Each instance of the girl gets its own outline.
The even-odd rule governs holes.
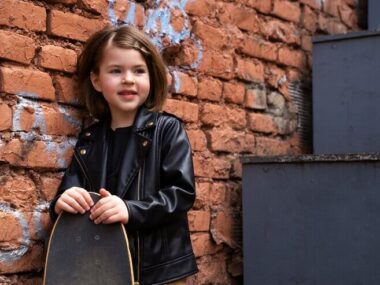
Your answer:
[[[74,157],[63,178],[56,197],[51,203],[50,212],[53,221],[61,211],[82,214],[90,210],[90,217],[96,224],[122,222],[128,231],[130,248],[133,261],[136,280],[140,284],[187,284],[184,278],[197,272],[197,268],[190,240],[187,217],[187,211],[192,207],[195,197],[194,177],[190,144],[180,121],[172,115],[160,112],[167,93],[167,82],[165,66],[162,59],[152,43],[143,33],[132,27],[106,27],[89,38],[78,61],[78,71],[81,94],[81,100],[88,110],[98,121],[80,133],[74,152]],[[98,203],[94,205],[87,191],[99,192],[102,197]]]

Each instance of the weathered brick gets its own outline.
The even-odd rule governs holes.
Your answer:
[[[193,151],[203,151],[207,149],[207,139],[203,131],[201,130],[188,130],[187,133],[188,134],[191,145]]]
[[[238,78],[251,82],[264,82],[264,67],[262,63],[260,61],[241,58],[237,56],[237,64],[236,71]]]
[[[277,57],[278,44],[277,46],[277,44],[266,41],[259,37],[251,37],[249,38],[247,37],[240,47],[242,52],[250,56],[259,58],[270,61],[276,61]]]
[[[209,210],[193,210],[188,212],[189,227],[190,231],[209,231],[210,227],[210,225],[211,215]]]
[[[265,89],[260,88],[256,88],[254,89],[247,89],[245,101],[245,107],[256,110],[265,110],[267,107],[267,102],[266,93]]]
[[[76,69],[77,55],[75,51],[57,46],[51,45],[47,45],[42,47],[39,56],[39,61],[41,66],[50,69],[67,72],[71,73],[75,72]]]
[[[216,101],[219,102],[221,98],[222,94],[222,83],[218,80],[212,78],[208,78],[204,77],[200,79],[198,87],[198,99],[204,99],[212,101]]]
[[[298,28],[294,24],[288,23],[275,19],[269,19],[271,20],[264,21],[260,23],[261,25],[260,29],[264,37],[268,39],[278,40],[288,44],[295,45],[300,45],[300,32]]]
[[[228,46],[228,33],[224,30],[223,29],[214,27],[210,25],[205,24],[200,21],[196,21],[194,25],[193,26],[192,30],[198,39],[199,38],[202,42],[202,46],[207,47],[209,47],[213,49],[221,49],[227,46]]]
[[[28,2],[13,0],[0,0],[0,25],[4,25],[12,27],[16,27],[27,30],[38,31],[46,31],[46,12],[45,8],[38,6]]]
[[[232,161],[231,173],[230,174],[232,178],[242,178],[242,164],[240,160],[240,156]]]
[[[227,3],[223,3],[220,10],[219,18],[221,22],[226,23],[232,24],[238,26],[240,29],[256,33],[259,32],[259,20],[255,11],[252,9],[240,7],[234,4]]]
[[[303,23],[302,23],[305,28],[312,33],[315,33],[316,29],[317,31],[318,23],[318,16],[316,12],[312,9],[307,6],[305,6],[304,11]]]
[[[215,218],[212,221],[212,227],[211,231],[213,239],[216,243],[216,244],[220,244],[225,243],[232,248],[237,248],[237,243],[234,234],[234,230],[237,226],[236,225],[235,219],[230,211],[226,209],[218,211]]]
[[[335,18],[329,17],[326,16],[321,13],[320,15],[319,13],[318,19],[319,29],[329,34],[340,34],[347,33],[348,29],[346,26]]]
[[[285,20],[297,23],[299,22],[301,15],[301,10],[298,2],[292,2],[285,0],[274,0],[273,9],[272,13],[277,16]]]
[[[253,150],[255,143],[254,136],[248,133],[240,131],[235,131],[231,129],[224,128],[222,129],[214,129],[208,132],[210,137],[211,145],[211,151],[219,151],[231,153],[251,152]]]
[[[95,12],[100,14],[103,16],[109,16],[107,15],[108,13],[109,4],[107,1],[89,0],[80,0],[81,5],[83,5],[83,8],[92,12]],[[120,3],[121,2],[124,4],[129,4],[128,2],[124,1],[116,1],[114,3],[114,9],[113,11],[117,12],[119,11],[115,9],[117,7],[119,7]],[[67,0],[70,1],[78,1],[76,0]]]
[[[358,15],[355,11],[354,8],[352,8],[347,5],[342,5],[338,7],[340,16],[341,19],[344,24],[351,28],[357,29],[358,25]]]
[[[266,133],[277,133],[277,128],[272,117],[270,115],[255,113],[250,113],[248,117],[248,126],[252,131]]]
[[[71,160],[73,147],[74,147],[73,143],[65,141],[60,143],[49,141],[29,140],[31,141],[22,141],[18,139],[13,139],[0,148],[0,160],[7,162],[12,165],[30,168],[50,168],[54,169],[67,167],[70,160]]]
[[[14,242],[22,239],[22,227],[14,215],[4,212],[0,212],[0,240],[3,242]]]
[[[303,50],[307,51],[311,53],[312,51],[313,46],[312,41],[312,37],[307,35],[303,35],[302,38],[302,42],[301,47],[302,45]]]
[[[144,7],[140,4],[129,1],[115,1],[113,7],[112,11],[117,19],[111,18],[112,21],[118,20],[125,23],[135,25],[139,27],[144,27]],[[105,8],[102,6],[102,1],[94,0],[84,0],[91,4],[91,7],[98,9],[100,8],[103,9]],[[104,13],[102,17],[109,17],[109,10],[107,5],[107,11],[102,10],[99,12]],[[108,2],[104,1],[106,3]],[[134,14],[131,13],[134,12]]]
[[[95,19],[91,19],[71,13],[64,12],[56,10],[52,10],[50,13],[48,23],[48,27],[49,34],[53,35],[81,41],[85,41],[91,34],[105,26],[105,22],[100,20]]]
[[[216,245],[212,240],[209,233],[197,233],[191,235],[191,239],[194,252],[195,256],[198,257],[204,256],[206,255],[213,254],[222,249],[222,245]]]
[[[279,54],[278,59],[279,63],[290,66],[295,67],[301,70],[305,69],[306,63],[306,58],[304,52],[300,50],[295,50],[289,48],[285,46],[279,49]]]
[[[17,33],[5,31],[0,30],[0,42],[2,43],[2,47],[0,50],[0,58],[8,59],[9,60],[14,61],[25,64],[30,64],[30,63],[34,56],[35,52],[36,45],[34,40],[28,37],[17,34]]]
[[[199,109],[198,105],[193,103],[171,99],[167,99],[166,103],[164,108],[166,112],[172,113],[182,119],[183,121],[188,122],[197,122],[198,120]]]
[[[227,273],[226,264],[226,258],[225,254],[221,253],[220,254],[216,253],[218,254],[207,255],[200,258],[198,262],[199,272],[196,276],[196,280],[194,284],[238,284],[240,283],[235,283],[229,278],[229,274]]]
[[[174,82],[173,89],[173,93],[179,94],[183,94],[191,97],[195,97],[197,94],[198,83],[196,78],[192,77],[191,77],[185,73],[174,71],[172,74]]]
[[[323,11],[324,11],[329,14],[333,16],[338,18],[339,16],[339,12],[338,7],[342,5],[342,0],[336,0],[332,1],[323,1]]]
[[[43,195],[43,198],[47,201],[51,201],[55,196],[57,192],[59,185],[61,181],[61,177],[55,176],[42,176],[41,179],[41,191]]]
[[[320,10],[322,7],[322,1],[324,0],[300,0],[300,4],[301,3],[305,4],[315,9]]]
[[[187,1],[185,5],[185,10],[187,14],[193,15],[201,17],[205,17],[213,15],[217,9],[216,6],[215,0],[199,0],[195,1]]]
[[[26,94],[31,97],[39,98],[49,100],[55,100],[55,92],[52,81],[51,77],[46,73],[40,71],[11,67],[1,67],[0,72],[0,77],[1,81],[0,90],[7,93],[16,94]]]
[[[224,99],[228,102],[238,104],[242,104],[244,103],[245,89],[245,85],[239,83],[229,82],[224,82],[223,85],[223,93]]]
[[[30,102],[24,99],[22,102],[14,107],[13,131],[24,131],[29,132],[33,129],[39,129],[41,134],[74,136],[78,134],[81,127],[82,123],[79,111],[65,107],[57,107],[49,104]]]
[[[193,209],[198,209],[205,208],[208,206],[210,199],[210,195],[211,183],[207,182],[196,182],[196,196],[194,204]]]
[[[287,155],[294,154],[294,151],[292,151],[290,143],[286,141],[279,140],[279,139],[263,137],[256,137],[256,145],[254,150],[254,154],[260,156],[268,156],[283,155]]]
[[[10,173],[1,177],[1,184],[0,191],[1,201],[3,202],[12,204],[14,208],[18,209],[22,209],[24,211],[31,211],[36,205],[38,201],[38,195],[36,187],[34,183],[29,177],[20,175],[14,173]]]
[[[287,82],[287,76],[285,71],[281,68],[274,64],[267,64],[265,68],[265,78],[269,85],[277,89],[281,89]]]
[[[201,62],[198,68],[198,70],[205,73],[213,76],[222,78],[227,79],[231,79],[233,76],[233,57],[228,53],[223,53],[207,50],[203,54]]]
[[[226,199],[226,184],[224,183],[214,183],[211,185],[210,194],[210,202],[212,206],[219,206],[224,204]]]
[[[7,130],[11,128],[12,122],[12,111],[10,107],[7,104],[0,102],[0,115],[1,113],[0,120],[0,131]]]
[[[213,157],[214,158],[208,157],[203,157],[197,153],[193,155],[195,177],[203,177],[219,179],[228,179],[231,166],[230,162],[223,158]]]
[[[238,0],[235,2],[240,3],[241,3],[249,7],[256,9],[262,13],[264,13],[266,14],[270,12],[272,8],[272,4],[271,1],[255,0]]]
[[[77,81],[74,79],[62,76],[54,76],[54,80],[55,86],[57,90],[58,100],[58,102],[65,103],[74,104],[78,104],[78,98],[79,94]]]
[[[244,129],[246,125],[246,120],[245,113],[243,110],[236,108],[231,108],[226,106],[222,106],[208,103],[203,106],[201,113],[201,121],[204,125],[208,126],[219,127],[224,127],[228,126],[235,129]]]

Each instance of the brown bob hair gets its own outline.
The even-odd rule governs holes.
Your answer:
[[[129,26],[108,26],[103,29],[93,34],[87,41],[82,52],[78,58],[77,69],[79,85],[79,99],[80,103],[84,104],[92,116],[97,119],[102,119],[110,116],[110,111],[107,103],[102,94],[94,89],[90,77],[91,72],[99,74],[99,66],[102,59],[105,48],[109,45],[127,49],[134,49],[140,52],[146,63],[149,71],[150,83],[150,92],[148,97],[144,104],[149,109],[153,111],[160,111],[164,103],[168,90],[168,86],[166,74],[166,67],[160,54],[149,38],[142,32],[136,28]]]

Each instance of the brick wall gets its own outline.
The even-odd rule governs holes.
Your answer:
[[[51,226],[46,209],[57,188],[64,168],[68,165],[77,134],[83,123],[84,112],[76,101],[75,65],[78,53],[89,34],[109,23],[123,22],[145,28],[161,50],[168,64],[172,79],[171,94],[165,108],[184,119],[193,148],[198,199],[189,215],[192,240],[200,271],[188,284],[241,284],[242,271],[241,228],[241,168],[239,157],[245,154],[268,155],[295,154],[305,152],[297,127],[298,110],[290,91],[292,85],[311,80],[311,36],[315,34],[331,34],[357,30],[356,0],[169,0],[165,1],[91,0],[0,0],[0,269],[0,284],[41,284],[44,261],[44,243]]]

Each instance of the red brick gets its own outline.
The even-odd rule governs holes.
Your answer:
[[[289,48],[284,46],[285,47],[280,48],[279,53],[279,63],[290,66],[295,67],[301,70],[305,69],[306,64],[306,60],[304,52],[300,50],[293,50]]]
[[[197,233],[191,235],[191,239],[194,252],[195,256],[199,257],[207,255],[214,254],[220,250],[222,249],[222,245],[216,245],[212,240],[209,233]]]
[[[57,46],[51,45],[47,45],[42,47],[39,57],[40,65],[43,67],[50,69],[67,72],[72,73],[76,71],[77,55],[75,51]]]
[[[224,183],[214,183],[211,185],[210,196],[210,202],[212,206],[219,206],[224,204],[226,199],[226,184]]]
[[[240,46],[242,52],[250,56],[259,58],[264,59],[270,61],[276,61],[277,57],[277,55],[278,45],[270,42],[268,42],[259,37],[254,37],[250,38],[246,38],[242,45]]]
[[[27,252],[20,258],[13,262],[4,262],[0,263],[0,273],[9,275],[10,273],[29,272],[38,272],[43,270],[44,262],[44,249],[42,244],[36,243],[32,243],[28,248]],[[21,278],[21,283],[11,283],[14,284],[23,284],[27,285],[29,283],[24,283]],[[21,244],[13,246],[17,249]]]
[[[232,130],[230,129],[225,128],[221,129],[214,129],[209,132],[211,143],[211,151],[220,151],[224,152],[233,153],[249,152],[253,150],[255,142],[253,135],[245,132]]]
[[[300,36],[299,29],[293,24],[286,23],[276,19],[269,20],[260,22],[261,26],[261,31],[264,36],[268,39],[285,42],[285,43],[293,45],[300,45]]]
[[[353,28],[357,29],[358,25],[358,15],[354,9],[346,5],[342,5],[338,7],[339,11],[340,17],[343,23],[351,28]]]
[[[266,14],[270,12],[272,8],[272,4],[271,1],[255,0],[238,0],[235,2],[240,3],[241,3],[249,7],[256,9],[262,13]]]
[[[232,161],[231,174],[230,172],[231,178],[242,178],[242,165],[240,161],[240,158],[238,157]]]
[[[185,73],[174,71],[172,74],[174,82],[173,89],[173,93],[179,94],[183,94],[191,97],[195,97],[197,94],[198,83],[196,78],[192,77],[191,77]]]
[[[39,213],[38,214],[38,219],[35,217],[37,216],[32,213],[28,213],[24,216],[27,220],[29,226],[30,232],[30,238],[33,240],[40,240],[43,236],[44,235],[50,233],[53,226],[53,223],[48,212],[48,208],[47,207],[42,210],[39,209],[34,211]]]
[[[312,37],[307,35],[303,35],[302,38],[302,42],[301,47],[302,45],[303,50],[307,51],[311,53],[312,51],[313,46],[312,41]]]
[[[244,103],[245,89],[245,85],[239,83],[229,82],[224,82],[223,87],[223,95],[226,102],[228,102],[238,104],[242,104]]]
[[[286,155],[293,154],[292,150],[291,152],[291,147],[289,142],[280,140],[278,139],[263,137],[256,137],[256,146],[254,150],[254,155],[265,156]]]
[[[300,0],[300,4],[301,3],[305,4],[315,9],[320,10],[322,7],[322,1],[324,0]]]
[[[54,169],[67,167],[72,155],[73,144],[66,142],[58,143],[50,141],[21,141],[17,139],[13,139],[0,148],[0,160],[7,162],[12,165],[30,168],[49,168]]]
[[[24,93],[28,93],[32,97],[50,100],[55,100],[55,92],[52,81],[51,77],[46,73],[40,71],[17,68],[11,67],[13,68],[2,67],[0,70],[0,74],[1,84],[0,89],[4,92],[13,94]]]
[[[56,194],[61,181],[61,177],[53,176],[45,176],[41,177],[41,191],[43,195],[43,199],[47,201],[51,201],[55,196]]]
[[[267,103],[266,92],[264,89],[260,89],[256,88],[257,89],[248,89],[246,95],[245,103],[245,107],[249,108],[250,109],[261,110],[265,110],[267,107]]]
[[[356,0],[344,0],[342,1],[348,5],[348,6],[352,7],[356,7],[358,5],[358,1]]]
[[[176,66],[182,66],[191,67],[200,60],[199,59],[198,57],[203,58],[204,56],[199,48],[196,44],[195,42],[185,41],[184,43],[180,45],[178,53],[176,50],[173,60],[173,65]]]
[[[231,166],[230,162],[223,158],[212,157],[203,157],[198,154],[194,154],[193,158],[195,175],[197,177],[203,177],[219,179],[228,179]]]
[[[305,6],[304,10],[303,25],[306,29],[312,33],[315,33],[316,29],[317,31],[318,23],[318,16],[316,12],[312,9],[307,6]]]
[[[319,25],[319,29],[329,34],[341,34],[346,33],[348,32],[348,28],[342,23],[336,19],[335,18],[327,17],[322,14],[319,14],[318,21]]]
[[[0,50],[0,58],[8,59],[9,60],[14,61],[25,64],[30,64],[30,63],[34,56],[35,52],[36,45],[34,40],[28,37],[20,35],[16,33],[5,31],[0,31],[0,42],[2,43],[2,47]]]
[[[83,5],[83,8],[92,12],[95,12],[101,14],[104,18],[104,16],[108,16],[108,9],[109,5],[107,1],[89,0],[80,0],[81,5]],[[121,2],[124,4],[128,3],[126,1],[115,1],[114,8],[119,6]],[[72,0],[67,0],[70,1],[74,1]],[[113,10],[116,12],[116,9]],[[76,1],[78,0],[73,0]]]
[[[228,274],[226,268],[226,257],[224,253],[216,254],[211,256],[209,255],[201,257],[198,261],[199,273],[195,276],[196,280],[194,284],[223,284],[235,285],[240,283],[233,283]]]
[[[338,18],[339,16],[339,12],[338,8],[341,4],[342,6],[342,0],[335,0],[333,1],[329,0],[327,1],[323,1],[323,11],[324,11],[329,14],[333,16]]]
[[[114,4],[113,10],[117,19],[123,21],[127,18],[130,10],[133,7],[131,1],[115,1]],[[143,27],[144,25],[144,15],[145,13],[144,8],[141,4],[135,3],[133,3],[135,8],[134,23],[130,23],[128,24],[133,24],[139,27]],[[98,7],[103,4],[97,2],[101,2],[103,1],[93,0],[85,0],[92,2],[92,7]],[[108,18],[108,5],[106,11],[102,11],[102,13],[106,12],[106,14],[102,14],[104,18]],[[103,2],[107,3],[107,0]]]
[[[243,275],[243,259],[241,255],[241,254],[237,253],[239,254],[234,254],[231,259],[232,260],[229,260],[227,268],[229,273],[233,276],[236,277]]]
[[[10,107],[7,104],[0,102],[0,115],[1,113],[0,120],[0,131],[7,130],[11,128],[12,124],[12,111]]]
[[[200,80],[198,88],[198,99],[202,99],[219,102],[221,100],[222,94],[222,83],[218,80],[211,78],[206,78],[204,77]]]
[[[235,25],[239,27],[240,29],[256,33],[259,32],[259,20],[255,11],[252,9],[240,7],[234,4],[227,3],[223,3],[220,10],[219,18],[222,23],[226,23]]]
[[[206,50],[203,54],[201,62],[198,68],[198,70],[207,74],[225,79],[231,79],[233,75],[233,59],[231,54],[212,51]]]
[[[277,128],[272,117],[270,115],[254,113],[250,113],[248,117],[248,125],[251,130],[256,132],[269,133],[277,133]]]
[[[209,231],[210,227],[210,225],[211,215],[209,210],[191,210],[193,211],[189,211],[188,215],[189,225],[190,231]]]
[[[57,10],[53,10],[50,12],[48,24],[49,30],[49,34],[53,35],[81,41],[85,41],[91,34],[105,26],[105,22],[95,19],[90,19],[71,13],[62,12]]]
[[[287,82],[287,78],[286,73],[284,70],[273,64],[268,64],[266,65],[265,74],[266,80],[269,84],[271,86],[277,89],[281,89]]]
[[[274,0],[273,10],[272,13],[277,16],[285,20],[297,23],[299,22],[301,15],[301,10],[298,2],[292,2],[285,0]]]
[[[193,151],[203,151],[207,149],[207,139],[203,131],[201,130],[188,130],[187,132],[192,148]]]
[[[22,209],[25,211],[31,211],[36,205],[38,201],[38,192],[35,184],[29,177],[25,176],[18,175],[14,173],[11,173],[1,178],[0,196],[2,202],[8,203],[12,204],[14,208],[18,209]]]
[[[25,99],[20,105],[16,106],[14,112],[13,127],[13,131],[24,131],[28,132],[37,127],[42,134],[55,135],[60,135],[73,136],[77,135],[81,127],[81,119],[78,110],[60,107],[60,109],[55,106],[47,104],[38,104],[36,103],[30,104]]]
[[[225,209],[218,212],[215,217],[212,221],[212,228],[211,232],[214,241],[218,244],[226,243],[228,245],[232,248],[236,248],[237,244],[236,239],[234,235],[234,229],[236,229],[236,224],[235,219],[232,214],[229,210]]]
[[[10,213],[0,212],[0,240],[5,243],[20,240],[22,239],[22,227],[18,221],[15,216]]]
[[[237,65],[236,69],[237,77],[246,81],[253,82],[264,82],[264,67],[262,63],[260,61],[248,59],[237,57]]]
[[[198,209],[205,208],[208,206],[210,198],[210,195],[211,183],[207,182],[196,182],[196,197],[193,209]]]
[[[231,108],[224,106],[216,105],[207,103],[203,107],[201,113],[201,121],[204,125],[208,126],[217,127],[224,127],[228,126],[235,129],[244,129],[246,125],[246,119],[244,111],[236,108]]]
[[[62,76],[55,76],[54,79],[55,86],[57,90],[58,98],[58,102],[73,104],[78,104],[78,98],[79,94],[77,81],[71,78],[66,77]]]
[[[216,28],[212,26],[205,24],[200,21],[196,21],[192,29],[193,33],[195,34],[197,38],[201,40],[203,48],[204,47],[209,47],[213,49],[222,49],[227,46],[228,46],[228,33],[222,29],[220,28]]]
[[[0,0],[0,25],[4,25],[12,27],[16,27],[27,30],[38,31],[46,31],[46,12],[45,8],[27,2],[14,0]]]
[[[199,109],[198,105],[193,103],[171,99],[167,99],[166,102],[164,110],[175,115],[182,119],[183,121],[188,122],[196,122],[198,121],[198,117]]]
[[[201,17],[205,17],[213,15],[217,9],[216,4],[214,0],[198,0],[196,1],[187,1],[185,6],[185,10],[187,14]]]

